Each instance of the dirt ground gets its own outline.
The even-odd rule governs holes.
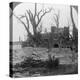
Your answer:
[[[50,54],[53,56],[54,54],[56,58],[59,58],[60,64],[59,68],[56,70],[52,69],[54,70],[50,70],[45,68],[27,68],[23,69],[21,68],[17,68],[20,69],[16,71],[16,69],[13,70],[15,70],[15,74],[14,72],[13,77],[22,77],[37,76],[41,76],[56,75],[69,74],[73,74],[78,72],[76,71],[78,70],[74,71],[76,67],[77,70],[77,62],[78,62],[77,58],[78,54],[76,52],[75,55],[76,59],[75,57],[75,62],[76,63],[72,64],[72,57],[71,59],[72,55],[73,52],[68,48],[60,48],[62,49],[57,48],[53,48],[49,53]],[[36,54],[44,61],[49,58],[48,57],[47,49],[45,48],[39,48],[25,47],[26,48],[17,49],[13,50],[13,65],[17,65],[15,64],[20,63],[26,58],[24,57],[31,57],[33,53],[34,54]],[[35,56],[34,58],[36,58]]]
[[[32,54],[37,54],[42,60],[46,60],[48,57],[47,49],[45,48],[34,48],[30,47],[27,47],[19,49],[15,50],[17,49],[13,50],[13,56],[12,54],[13,58],[13,62],[14,66],[15,64],[20,62],[24,60],[25,56],[26,57],[32,56]],[[60,48],[62,49],[57,48],[53,48],[49,53],[50,54],[53,56],[54,54],[54,56],[59,58],[60,60],[60,64],[70,64],[72,59],[71,58],[72,54],[73,54],[71,50],[68,48]],[[75,60],[77,63],[77,58],[78,54],[76,53],[74,53],[76,58]]]

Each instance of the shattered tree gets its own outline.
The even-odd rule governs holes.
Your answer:
[[[40,22],[41,22],[42,18],[48,13],[51,12],[52,9],[51,8],[47,10],[47,9],[43,10],[42,9],[39,12],[37,11],[37,3],[35,3],[35,11],[34,11],[35,13],[33,14],[32,11],[30,9],[29,10],[26,10],[27,14],[25,13],[26,14],[19,17],[14,14],[14,15],[23,25],[25,27],[26,31],[27,31],[28,35],[29,38],[33,39],[36,42],[37,39],[39,39],[37,38],[40,34],[42,32],[42,24],[40,25]],[[29,28],[30,28],[30,23],[31,23],[33,30],[33,34],[30,32]],[[26,18],[27,25],[21,20],[22,18]],[[28,15],[28,16],[27,15]],[[40,26],[39,25],[40,25]]]

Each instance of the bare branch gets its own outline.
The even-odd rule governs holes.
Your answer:
[[[54,18],[57,28],[59,27],[59,23],[60,13],[58,10],[58,14],[53,14],[56,16]]]
[[[31,11],[29,10],[30,11],[26,10],[28,14],[30,21],[33,26],[35,25],[35,20]]]
[[[30,36],[31,34],[28,28],[22,20],[14,14],[13,14],[24,26],[27,31]]]
[[[40,18],[38,18],[39,21],[38,21],[37,26],[38,26],[42,18],[43,18],[44,15],[48,13],[51,12],[52,9],[49,9],[47,12],[46,10],[43,12],[43,14],[40,16]],[[41,13],[41,11],[38,14],[40,14]],[[39,17],[39,16],[38,16]]]
[[[57,19],[53,16],[55,23],[57,23]]]
[[[38,32],[41,33],[42,31],[42,23],[39,28],[38,26]]]
[[[35,13],[33,17],[34,17],[34,20],[37,14],[37,3],[35,3]]]
[[[23,15],[19,15],[21,20],[21,18],[25,18],[25,16]]]
[[[37,15],[38,17],[42,11],[43,10],[40,10]]]
[[[31,16],[30,11],[26,10],[28,14],[30,20],[31,22]]]
[[[26,26],[24,22],[18,17],[14,14],[13,15],[25,26]]]
[[[76,10],[76,11],[78,15],[78,6],[74,5],[69,6],[72,7]]]
[[[52,9],[48,9],[50,10],[48,11],[45,10],[43,14],[41,15],[40,20],[41,20],[43,16],[47,13],[51,12]]]
[[[37,14],[37,17],[39,23],[39,18],[40,14],[42,11],[41,9]]]
[[[20,15],[20,19],[25,18],[26,18],[28,30],[29,28],[29,21],[27,16],[25,12],[25,15]]]
[[[33,14],[29,8],[29,12],[32,18],[33,18]]]
[[[29,21],[27,16],[25,12],[26,22],[27,20],[27,26],[29,30]]]

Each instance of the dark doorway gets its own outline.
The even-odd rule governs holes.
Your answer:
[[[59,45],[58,44],[54,44],[54,48],[59,48]]]

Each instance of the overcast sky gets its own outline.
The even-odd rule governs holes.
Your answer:
[[[37,4],[37,11],[41,11],[39,10],[44,9],[52,8],[55,10],[53,10],[49,13],[44,16],[41,22],[43,25],[42,32],[46,31],[45,30],[45,27],[49,33],[51,29],[51,26],[55,26],[54,16],[55,12],[57,14],[59,10],[60,14],[60,16],[59,23],[60,21],[59,27],[69,26],[68,25],[69,23],[70,27],[70,30],[72,30],[71,27],[72,29],[72,25],[70,15],[70,7],[67,5],[61,5],[47,4]],[[25,40],[25,35],[27,34],[24,27],[21,23],[22,22],[18,22],[20,21],[14,17],[16,16],[13,16],[13,41],[19,41],[19,37],[23,40]],[[13,11],[15,15],[19,16],[20,15],[25,15],[26,11],[26,10],[30,9],[34,14],[34,7],[35,7],[33,3],[23,3],[19,4],[19,5],[15,7],[14,11]],[[73,14],[76,26],[78,26],[78,22],[77,15],[76,11],[73,9]],[[30,24],[30,30],[32,33],[32,27]],[[26,23],[26,22],[24,19],[23,21]]]

